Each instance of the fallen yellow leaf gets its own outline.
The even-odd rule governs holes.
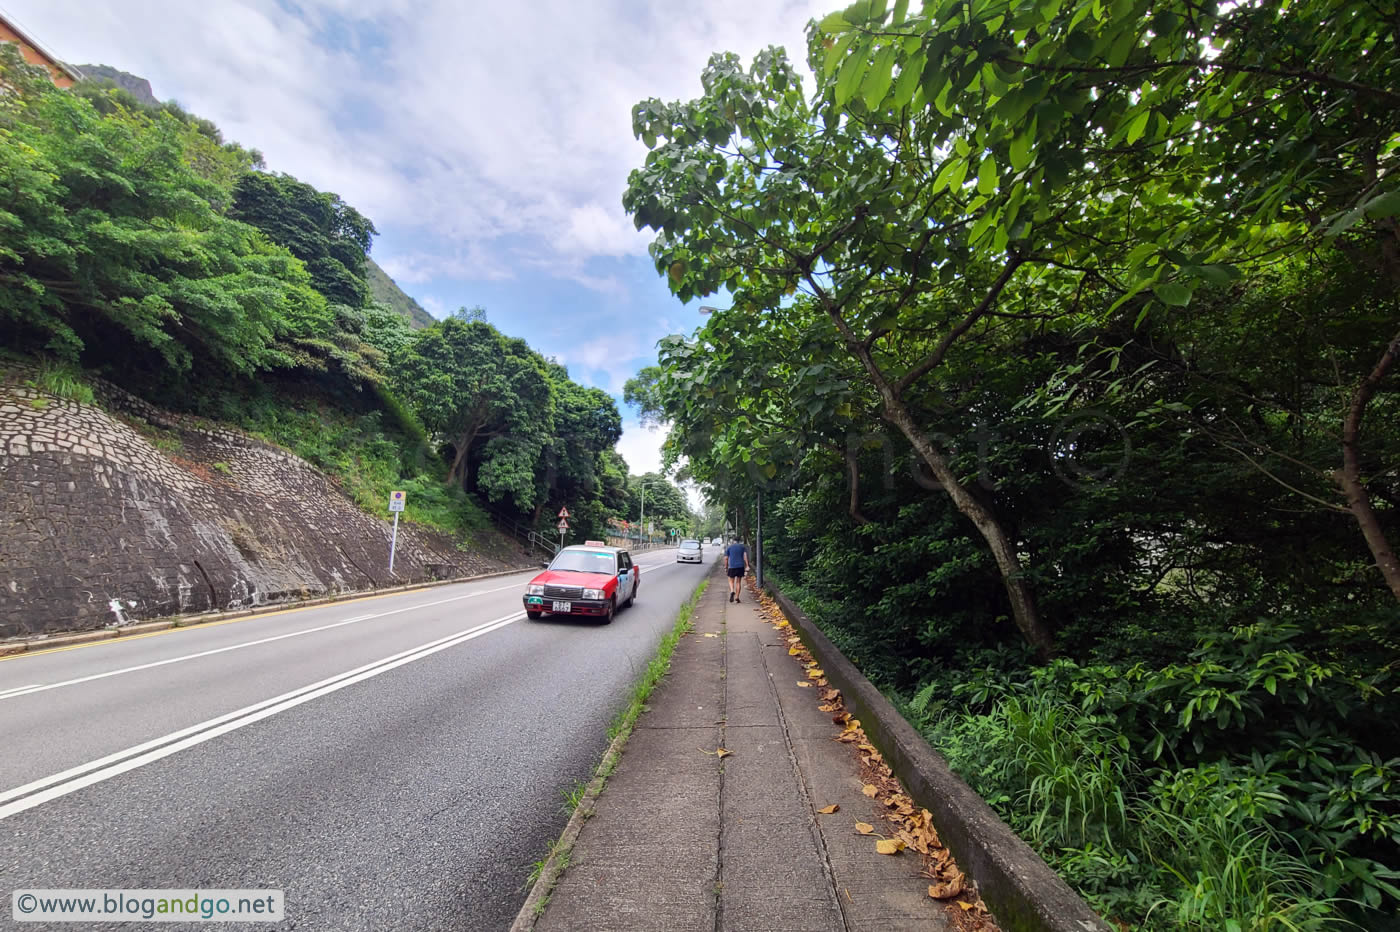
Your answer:
[[[905,846],[903,842],[897,839],[883,839],[876,842],[876,849],[878,853],[886,855],[897,855]]]
[[[957,905],[965,911],[971,910],[975,907],[973,903],[965,901],[959,901]],[[931,885],[930,892],[933,889]],[[932,897],[932,892],[930,894]]]
[[[930,897],[941,900],[955,897],[961,894],[964,889],[963,876],[959,873],[947,882],[930,885],[928,891]]]
[[[792,656],[796,656],[800,653],[800,649],[794,646],[790,646],[788,653]]]
[[[722,747],[717,749],[716,754],[720,759],[722,759],[727,756],[731,756],[732,752]]]
[[[707,632],[702,636],[709,638],[715,638],[719,636],[717,633]]]
[[[822,814],[832,814],[840,810],[839,804],[834,804],[818,809],[817,811]]]
[[[874,798],[877,794],[878,790],[874,785],[866,784],[863,787],[863,791],[864,795],[870,798]]]
[[[871,824],[862,822],[856,822],[855,827],[857,832],[863,835],[869,835],[874,833],[874,828]]]
[[[805,681],[797,681],[797,686],[805,688],[810,688],[812,685],[812,683]]]
[[[824,670],[817,668],[808,669],[808,676],[815,679],[824,676]]]

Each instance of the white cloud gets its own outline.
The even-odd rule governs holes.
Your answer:
[[[838,5],[832,0],[715,0],[683,9],[621,0],[536,0],[521,2],[301,0],[294,16],[277,0],[144,0],[118,5],[76,0],[8,0],[8,5],[48,44],[69,60],[112,64],[149,78],[158,92],[219,123],[228,137],[264,151],[270,166],[340,194],[382,226],[415,233],[417,241],[438,244],[429,255],[397,255],[385,265],[396,278],[412,283],[439,277],[508,279],[521,264],[537,263],[593,288],[582,269],[587,259],[643,254],[648,236],[636,232],[619,204],[628,171],[640,165],[646,149],[632,137],[630,109],[643,98],[698,95],[700,72],[711,51],[733,50],[746,59],[768,44],[784,44],[795,58],[803,57],[805,21]]]
[[[624,420],[623,435],[617,445],[617,450],[627,462],[631,474],[638,475],[649,472],[658,472],[661,468],[662,458],[661,449],[669,431],[665,428],[645,428],[633,420]]]

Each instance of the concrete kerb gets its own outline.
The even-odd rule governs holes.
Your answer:
[[[595,803],[635,727],[634,723],[617,734],[605,752],[591,780],[559,838],[554,843],[509,931],[514,932],[531,932],[543,912],[556,883],[565,869],[562,865],[574,846],[584,823],[593,813]],[[712,574],[706,574],[701,582],[709,579]]]
[[[117,639],[177,627],[193,627],[219,621],[319,606],[340,602],[514,575],[534,571],[536,567],[528,566],[509,570],[380,588],[350,591],[303,600],[289,600],[222,612],[211,612],[194,615],[174,616],[112,628],[55,636],[0,642],[0,657],[91,642]]]
[[[840,689],[850,712],[856,717],[914,800],[932,813],[935,827],[963,871],[975,882],[983,899],[1005,932],[1115,932],[1110,925],[1102,919],[951,769],[945,760],[788,597],[772,584],[766,587],[833,684]]]

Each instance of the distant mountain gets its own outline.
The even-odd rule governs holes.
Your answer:
[[[155,96],[148,80],[106,65],[95,64],[74,65],[89,81],[109,82],[129,93],[145,106],[157,106],[161,103]]]
[[[407,320],[413,328],[419,329],[432,325],[437,320],[412,298],[400,289],[397,285],[372,258],[367,257],[367,279],[373,298],[390,306]]]

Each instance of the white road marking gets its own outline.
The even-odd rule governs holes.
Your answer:
[[[0,794],[0,802],[16,800],[0,807],[0,820],[143,766],[315,699],[504,627],[524,617],[524,611],[507,615],[296,690],[104,757],[13,789]]]
[[[368,614],[337,622],[181,656],[118,669],[45,685],[33,685],[0,692],[0,701],[20,696],[78,684],[181,662],[341,627],[365,621],[515,588],[520,584],[513,584],[454,597],[395,609],[383,612]]]
[[[8,694],[13,693],[18,693],[34,689],[42,684],[31,684],[24,686],[11,688],[6,690],[0,690],[0,699],[7,698]]]

